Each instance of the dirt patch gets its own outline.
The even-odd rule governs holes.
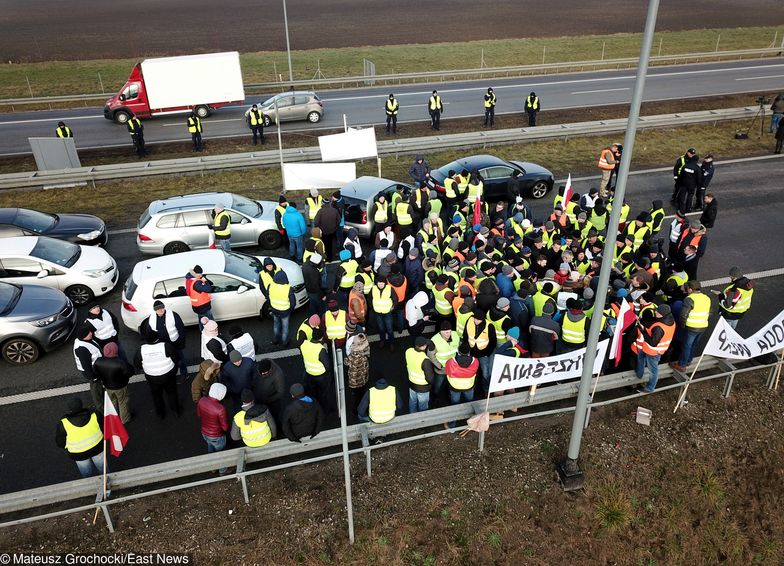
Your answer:
[[[338,461],[259,476],[250,480],[251,505],[243,504],[239,484],[227,483],[119,505],[114,512],[118,530],[112,537],[101,523],[92,527],[90,512],[0,532],[0,549],[32,552],[169,551],[191,552],[197,563],[268,564],[693,564],[777,564],[784,560],[784,527],[779,520],[784,476],[784,417],[781,410],[781,394],[764,388],[765,372],[740,378],[730,399],[721,399],[719,383],[695,386],[690,392],[691,403],[676,415],[671,414],[676,394],[670,391],[594,411],[584,442],[581,462],[588,478],[586,491],[566,495],[556,483],[552,464],[564,455],[572,417],[564,416],[506,424],[489,431],[484,454],[477,452],[475,435],[464,439],[450,435],[374,452],[373,478],[364,476],[364,457],[352,459],[357,540],[353,548],[347,541],[341,466]],[[635,424],[632,414],[638,404],[654,410],[651,427]]]
[[[130,25],[128,6],[117,2],[38,0],[33,10],[26,0],[4,1],[2,20],[4,33],[0,36],[0,60],[30,61],[121,58],[231,50],[246,52],[286,50],[281,2],[263,4],[250,0],[231,0],[219,3],[206,0],[170,0],[166,2],[145,0],[134,6]],[[621,10],[609,9],[603,0],[565,0],[535,9],[528,9],[518,0],[501,0],[490,3],[455,0],[432,11],[417,0],[289,0],[287,7],[291,44],[293,49],[480,40],[520,37],[550,37],[642,31],[646,12],[646,3],[626,2]],[[729,0],[692,0],[686,9],[679,3],[663,2],[659,10],[657,30],[683,30],[695,27],[734,27],[778,24],[784,22],[780,0],[746,0],[741,8]]]

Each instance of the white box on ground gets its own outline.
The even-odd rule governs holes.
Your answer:
[[[636,413],[636,422],[644,425],[649,426],[651,421],[652,415],[652,411],[648,409],[642,407],[638,407]]]
[[[283,182],[284,190],[310,190],[311,188],[322,189],[339,188],[356,179],[356,163],[311,164],[283,163]]]
[[[326,162],[351,160],[369,158],[378,156],[377,146],[374,128],[357,129],[349,128],[347,132],[343,133],[318,137],[321,153],[322,161]]]

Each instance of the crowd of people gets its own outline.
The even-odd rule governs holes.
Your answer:
[[[489,203],[483,200],[483,182],[477,171],[452,172],[438,192],[427,187],[428,163],[418,155],[409,174],[420,177],[415,190],[378,195],[367,215],[375,220],[375,233],[367,247],[345,223],[345,208],[339,191],[326,198],[314,190],[306,200],[305,215],[283,196],[274,215],[282,234],[288,233],[291,258],[301,261],[309,309],[307,319],[294,330],[293,339],[301,354],[302,378],[289,388],[280,365],[262,354],[255,338],[235,322],[222,330],[212,318],[211,284],[197,265],[186,276],[186,291],[199,321],[201,363],[190,387],[208,451],[222,450],[229,440],[256,448],[279,436],[295,441],[318,434],[328,416],[337,410],[332,349],[343,351],[348,410],[355,420],[383,423],[406,411],[411,413],[451,403],[469,401],[487,393],[494,359],[498,356],[539,358],[578,350],[585,345],[591,319],[600,315],[603,336],[613,336],[624,300],[633,308],[635,325],[625,333],[620,369],[635,369],[645,392],[655,390],[660,360],[670,361],[676,371],[685,371],[692,362],[698,341],[708,326],[712,302],[699,283],[699,265],[718,215],[715,196],[705,192],[701,219],[687,217],[683,206],[674,216],[664,237],[665,213],[661,199],[635,214],[626,202],[616,202],[611,184],[579,194],[560,186],[548,214],[534,215],[522,196],[518,179],[510,176],[507,200]],[[185,334],[181,318],[158,301],[140,330],[143,344],[133,359],[128,359],[118,341],[116,317],[94,304],[74,343],[75,364],[90,384],[95,410],[100,412],[105,389],[125,423],[133,418],[127,394],[128,379],[137,369],[145,373],[159,418],[183,412],[176,385],[188,379],[183,353]],[[273,321],[273,346],[290,346],[289,320],[297,303],[285,274],[272,258],[266,258],[259,274],[259,285],[268,300]],[[734,327],[752,305],[753,283],[735,266],[729,272],[732,282],[717,294],[719,313]],[[414,343],[402,351],[403,361],[370,373],[370,336],[378,333],[379,349],[394,353],[404,330]],[[678,194],[691,191],[681,174],[697,162],[696,150],[689,149],[676,165]],[[599,270],[604,263],[611,263],[610,289],[605,304],[595,305]],[[610,211],[621,207],[619,232],[607,233]],[[85,428],[93,426],[81,405],[72,411]],[[224,229],[220,212],[216,212],[216,230]],[[408,387],[401,387],[399,376],[405,374]],[[618,156],[618,147],[606,149]]]

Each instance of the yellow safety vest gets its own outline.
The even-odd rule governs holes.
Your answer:
[[[529,95],[526,100],[526,109],[531,109],[535,111],[539,110],[539,100],[538,96],[533,97],[533,98]]]
[[[321,343],[316,343],[309,341],[305,341],[300,347],[306,372],[309,375],[318,377],[326,373],[326,369],[324,365],[319,359],[320,354],[325,345]]]
[[[509,316],[505,314],[501,319],[494,320],[490,317],[490,313],[488,312],[486,321],[495,328],[496,336],[498,343],[500,343],[504,341],[506,337],[506,332],[503,328],[503,324],[505,319],[511,320]]]
[[[483,181],[479,180],[478,184],[469,183],[468,188],[468,199],[473,202],[477,197],[482,198],[483,194]]]
[[[270,286],[268,291],[270,302],[270,306],[277,311],[285,311],[290,310],[292,306],[289,300],[290,288],[291,288],[290,284],[281,284],[273,282]]]
[[[339,285],[341,289],[349,289],[353,287],[356,275],[359,265],[355,259],[351,259],[342,263],[341,266],[343,268],[344,272]]]
[[[534,307],[534,316],[543,316],[543,308],[545,304],[549,301],[553,301],[552,297],[540,291],[535,292],[531,297]]]
[[[246,423],[245,419],[246,411],[240,410],[234,417],[234,422],[240,431],[242,440],[247,447],[260,447],[270,442],[272,437],[271,430],[267,421],[261,422],[251,420]]]
[[[62,126],[64,127],[59,127],[56,129],[56,133],[58,138],[69,138],[73,137],[72,134],[71,129],[66,126]]]
[[[394,386],[388,385],[385,389],[378,389],[374,387],[369,389],[369,402],[368,415],[371,421],[375,423],[380,424],[388,422],[394,418],[397,404],[396,391]]]
[[[467,188],[471,179],[470,173],[465,177],[463,177],[462,174],[457,175],[458,178],[457,183],[457,187],[460,192],[464,192]]]
[[[377,223],[385,223],[388,221],[389,213],[389,203],[385,201],[384,203],[376,202],[376,208],[374,214],[374,221]]]
[[[468,343],[471,348],[476,348],[480,350],[483,350],[489,346],[489,332],[490,324],[485,324],[485,328],[477,335],[476,330],[477,332],[476,324],[473,317],[466,322],[465,328],[466,334],[467,332]]]
[[[316,197],[307,197],[306,202],[308,209],[308,214],[309,220],[313,221],[316,215],[322,206],[323,204],[323,198],[320,194]]]
[[[580,321],[575,322],[569,319],[568,315],[565,315],[562,321],[562,337],[564,342],[572,344],[581,344],[585,342],[586,338],[587,317],[583,317]]]
[[[405,355],[408,373],[409,381],[415,385],[424,386],[428,385],[422,365],[427,356],[426,352],[420,351],[413,348],[409,348]]]
[[[369,273],[362,270],[359,274],[363,281],[364,285],[363,294],[368,295],[371,291],[371,289],[374,283],[373,272]]]
[[[230,214],[224,210],[215,215],[213,222],[214,232],[215,236],[219,236],[223,237],[230,236],[231,230],[231,223]],[[227,222],[225,230],[220,230],[218,229],[224,216],[227,218]]]
[[[374,286],[371,293],[373,310],[377,313],[382,314],[386,314],[392,311],[394,305],[392,297],[392,288],[388,285],[382,290],[377,287],[379,286]]]
[[[435,308],[438,313],[443,316],[447,316],[451,315],[453,311],[452,306],[446,298],[446,293],[452,290],[447,287],[441,290],[433,287],[433,294],[435,298]]]
[[[299,337],[300,332],[304,334],[304,342],[310,341],[313,335],[313,328],[308,323],[307,318],[299,327],[297,331],[297,337]]]
[[[83,453],[94,447],[103,440],[103,434],[100,428],[96,414],[93,412],[87,424],[82,426],[77,426],[70,422],[67,418],[63,418],[61,421],[66,432],[66,450],[70,453],[74,454]]]
[[[651,220],[647,224],[652,234],[659,232],[664,218],[666,213],[663,208],[659,208],[651,211]]]
[[[456,314],[456,329],[455,331],[458,337],[462,337],[467,323],[468,319],[472,317],[473,313],[469,310],[466,314],[458,311]]]
[[[593,211],[592,210],[590,221],[596,229],[600,232],[604,231],[607,225],[608,213],[607,211],[600,215]]]
[[[689,313],[686,322],[686,327],[699,329],[708,327],[711,304],[710,299],[707,295],[700,292],[694,292],[689,295],[693,302],[693,307]]]
[[[739,314],[748,311],[750,307],[754,289],[741,289],[737,289],[741,296],[737,302],[731,307],[725,307],[721,301],[719,304],[720,308],[726,312]],[[725,297],[733,286],[730,285],[724,289]]]
[[[193,133],[202,132],[202,128],[201,123],[199,117],[189,117],[187,121],[188,125],[188,129],[189,133]]]
[[[484,95],[484,106],[485,108],[489,108],[493,107],[496,103],[496,95],[493,93],[489,93]]]
[[[137,127],[140,131],[141,127],[141,123],[139,118],[132,118],[128,120],[127,125],[130,134],[133,135],[137,134]]]
[[[444,181],[443,185],[445,189],[445,194],[446,198],[451,199],[457,198],[456,183],[454,179],[448,176]]]
[[[643,224],[638,230],[635,222],[629,224],[629,226],[626,231],[630,235],[634,237],[633,250],[637,251],[644,241],[648,234],[649,228],[647,224]]]
[[[468,390],[474,387],[476,376],[476,371],[473,376],[469,378],[467,377],[461,377],[459,378],[450,376],[449,373],[446,374],[447,380],[451,388],[458,391],[463,391]]]
[[[397,115],[398,111],[398,107],[399,105],[397,99],[387,99],[386,106],[386,114],[391,116],[392,115]]]
[[[331,311],[327,311],[324,315],[326,330],[326,335],[328,339],[333,340],[345,338],[347,333],[346,328],[346,312],[342,310],[339,310],[337,316],[334,316]]]
[[[250,124],[253,126],[263,125],[263,117],[262,113],[257,110],[250,110],[249,114]]]
[[[433,111],[442,109],[441,97],[439,95],[431,96],[429,99],[429,110]]]
[[[262,289],[267,290],[271,286],[274,281],[274,275],[281,270],[278,266],[273,272],[269,272],[265,267],[259,274],[260,285]]]
[[[409,204],[406,202],[399,202],[396,206],[395,210],[397,218],[398,224],[402,226],[412,225],[413,221],[409,211]]]
[[[445,366],[447,361],[455,356],[457,352],[459,339],[457,341],[453,335],[448,343],[439,332],[434,335],[431,339],[435,347],[436,353],[435,352],[436,359],[440,362],[442,366]]]

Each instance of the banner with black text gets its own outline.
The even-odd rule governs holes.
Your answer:
[[[705,355],[726,359],[749,359],[769,353],[774,353],[784,348],[784,309],[762,328],[749,338],[743,338],[731,327],[723,317],[719,317],[717,324],[709,339],[704,351]]]

